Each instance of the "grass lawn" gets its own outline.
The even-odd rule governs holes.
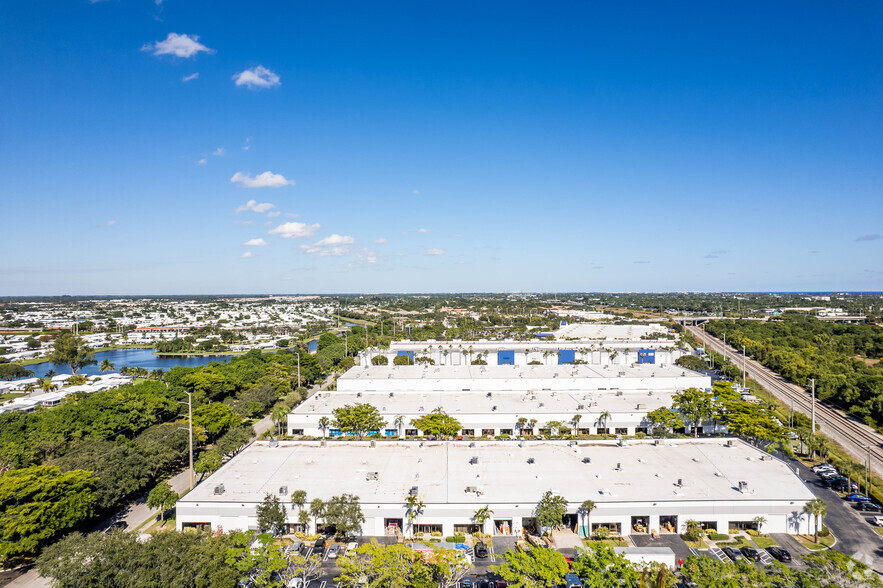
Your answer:
[[[814,543],[812,535],[800,535],[796,537],[803,546],[812,551],[824,550],[834,544],[834,538],[830,535],[826,537],[819,537],[819,541],[818,544]]]
[[[698,549],[706,549],[710,546],[703,540],[705,539],[700,538],[699,541],[685,541],[686,545],[691,548]]]
[[[583,541],[586,546],[597,545],[604,545],[612,547],[625,547],[629,545],[624,539],[620,538],[607,538],[609,539],[599,540],[584,539]]]
[[[0,394],[0,402],[3,402],[27,395],[23,392],[10,392],[6,393]]]
[[[764,549],[773,545],[777,545],[776,541],[771,538],[767,536],[758,536],[752,538],[755,543],[759,548]]]
[[[874,526],[875,531],[879,534],[882,535],[883,535],[883,527],[878,526]]]
[[[164,521],[160,521],[158,518],[150,524],[142,532],[151,534],[168,530],[174,530],[176,527],[176,523],[175,514],[167,515]]]

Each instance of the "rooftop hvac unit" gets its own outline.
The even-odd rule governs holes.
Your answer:
[[[412,486],[409,490],[409,495],[412,496],[417,496],[418,492],[418,486]]]
[[[357,392],[357,397],[362,397],[362,392]]]
[[[591,463],[591,458],[587,456],[588,457],[583,457],[581,461],[583,462],[581,463],[587,464]]]
[[[486,395],[487,398],[491,398],[492,396],[492,392],[487,392]]]
[[[394,397],[394,392],[390,392],[389,395],[389,397]]]
[[[371,442],[370,440],[369,447],[371,448],[375,448],[376,446],[376,441],[372,440]]]
[[[642,410],[646,409],[646,404],[642,404],[640,403],[636,405],[636,410]]]
[[[224,484],[219,484],[214,487],[213,492],[214,495],[220,495],[224,494],[225,490]]]
[[[320,443],[320,447],[326,447],[326,440],[323,439]]]
[[[474,456],[470,459],[469,463],[473,465],[478,464],[479,460],[478,456]]]
[[[473,448],[477,445],[476,444],[474,441],[469,443],[468,447]]]
[[[616,397],[617,395],[618,397],[623,395],[623,392],[620,390],[619,389],[616,393]]]
[[[653,441],[653,445],[655,446],[659,446],[662,444],[661,441],[662,440],[656,439]]]
[[[379,478],[379,472],[367,472],[366,477],[366,481],[377,481]]]
[[[284,496],[288,494],[288,485],[284,485],[279,488],[279,494],[280,496]]]
[[[733,440],[731,439],[726,441],[726,447],[733,447],[735,444]]]
[[[585,406],[583,404],[579,404],[577,407],[577,410],[585,410]]]
[[[679,487],[683,487],[683,479],[678,479],[676,485]]]
[[[492,407],[492,411],[496,411],[497,410],[497,406],[495,405],[493,406]]]
[[[747,481],[739,481],[738,484],[739,491],[744,494],[749,493],[749,487]]]
[[[528,458],[527,463],[529,464],[533,464],[535,463],[535,459],[531,457],[532,458]]]
[[[465,488],[465,492],[468,493],[478,493],[478,488],[474,486],[469,486]]]
[[[622,466],[621,462],[618,462],[615,469],[617,470],[615,471],[620,471],[622,470]]]
[[[618,377],[625,377],[627,372],[621,371],[619,372],[618,373]]]
[[[276,439],[271,439],[269,442],[269,447],[272,448],[277,448],[279,444],[278,440]]]

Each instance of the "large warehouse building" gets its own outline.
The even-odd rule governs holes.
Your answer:
[[[447,534],[475,530],[471,516],[486,505],[494,512],[484,531],[496,534],[518,534],[534,527],[534,508],[547,490],[567,498],[569,505],[564,523],[585,536],[587,518],[577,510],[583,501],[591,498],[597,505],[590,518],[593,529],[603,525],[615,533],[682,532],[688,520],[700,521],[707,529],[753,528],[755,517],[765,517],[765,533],[810,533],[812,524],[802,508],[814,495],[785,463],[742,441],[723,439],[657,441],[595,442],[534,441],[442,442],[255,442],[177,502],[177,529],[192,527],[229,530],[257,528],[256,507],[268,493],[285,500],[290,531],[297,527],[298,507],[290,502],[292,491],[305,490],[308,501],[348,493],[358,496],[364,516],[362,535],[380,536],[399,531],[409,532],[405,498],[413,492],[425,505],[412,530]]]
[[[692,387],[703,389],[711,387],[711,377],[678,367],[667,365],[605,366],[577,365],[547,366],[518,365],[514,366],[476,365],[445,366],[397,365],[379,366],[365,365],[351,368],[337,380],[337,389],[342,392],[400,392],[405,393],[438,391],[525,392],[549,392],[556,391],[587,392],[646,391],[673,392]]]

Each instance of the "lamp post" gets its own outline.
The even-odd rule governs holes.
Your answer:
[[[189,474],[190,490],[192,490],[194,486],[194,475],[193,452],[193,432],[192,409],[192,393],[190,392],[184,391],[188,398],[187,402],[188,408],[188,423],[189,445]],[[178,403],[184,404],[183,400]],[[168,383],[166,383],[167,389],[168,387]]]
[[[814,436],[816,433],[816,427],[815,404],[815,383],[814,378],[811,378],[811,431]]]
[[[861,448],[867,449],[867,455],[866,478],[866,487],[865,492],[869,497],[871,494],[871,444],[861,445]]]

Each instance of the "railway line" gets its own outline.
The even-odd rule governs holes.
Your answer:
[[[816,401],[816,423],[819,430],[842,446],[844,450],[860,463],[866,464],[869,445],[870,451],[872,472],[883,472],[883,437],[871,428],[838,410]],[[810,393],[803,388],[792,383],[756,361],[746,357],[744,363],[747,376],[756,381],[781,401],[792,406],[794,410],[810,416],[812,410]],[[712,350],[728,357],[740,368],[742,358],[737,358],[741,353],[713,336],[694,326],[685,326],[695,337]]]

